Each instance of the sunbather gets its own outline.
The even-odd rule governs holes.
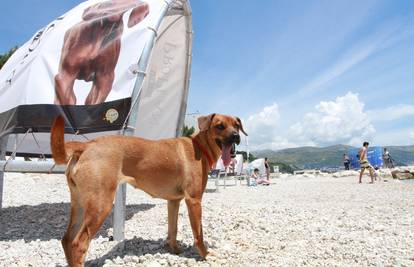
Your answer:
[[[260,175],[259,169],[255,168],[251,176],[251,179],[253,179],[253,182],[257,184],[268,185],[270,185],[270,182],[265,179],[263,179]]]

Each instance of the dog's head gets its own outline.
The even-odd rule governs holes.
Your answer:
[[[128,27],[132,27],[144,19],[148,15],[149,11],[149,7],[147,3],[137,0],[110,0],[100,3],[96,4],[85,9],[82,18],[85,22],[86,21],[101,19],[105,19],[111,22],[120,22],[124,13],[131,9],[132,9],[131,13],[128,20]]]
[[[221,148],[222,154],[222,158],[224,165],[228,166],[231,160],[232,149],[234,144],[240,144],[240,132],[247,136],[247,134],[244,130],[241,120],[237,117],[228,116],[214,113],[207,116],[202,116],[198,118],[198,123],[200,131],[208,131],[211,136],[219,147]]]

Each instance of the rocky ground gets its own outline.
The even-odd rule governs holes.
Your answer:
[[[216,256],[203,261],[199,259],[192,245],[193,239],[184,202],[180,208],[178,237],[184,253],[172,256],[163,246],[167,230],[167,210],[165,201],[151,198],[143,192],[128,188],[127,203],[126,241],[120,242],[108,241],[113,232],[109,219],[90,245],[86,266],[281,266],[414,266],[414,184],[408,184],[392,179],[368,185],[369,177],[364,177],[364,184],[357,184],[357,176],[349,174],[353,176],[338,177],[314,175],[282,176],[274,180],[271,186],[248,187],[244,185],[230,186],[215,193],[211,184],[203,200],[203,226],[205,240],[210,250],[214,250]],[[19,174],[5,174],[3,208],[0,212],[0,266],[66,266],[64,255],[60,245],[60,239],[65,230],[69,209],[69,196],[65,178],[59,175]]]

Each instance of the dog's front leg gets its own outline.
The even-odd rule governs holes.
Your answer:
[[[73,88],[76,77],[77,74],[64,71],[59,72],[55,77],[55,99],[54,103],[58,105],[75,105],[76,103],[76,96],[75,96]]]
[[[181,251],[176,241],[177,231],[177,224],[179,208],[181,200],[182,199],[178,200],[168,200],[168,233],[167,242],[172,252],[178,255]]]
[[[202,222],[202,214],[201,199],[201,195],[198,199],[198,197],[189,197],[185,199],[189,214],[191,226],[192,228],[194,239],[194,244],[198,251],[200,255],[203,259],[207,257],[207,251],[205,247],[203,239]]]

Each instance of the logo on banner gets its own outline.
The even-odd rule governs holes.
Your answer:
[[[108,109],[105,114],[105,119],[103,119],[109,122],[109,123],[113,123],[114,122],[118,119],[119,115],[118,111],[116,109],[110,108],[112,109]]]

